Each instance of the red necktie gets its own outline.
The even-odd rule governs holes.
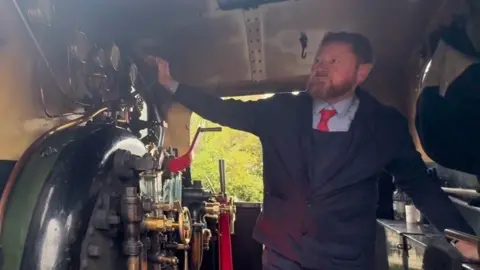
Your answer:
[[[319,123],[318,121],[317,129],[321,131],[328,132],[329,130],[328,125],[327,125],[329,120],[334,116],[337,114],[336,110],[332,109],[323,109],[320,111],[320,115],[321,117]]]

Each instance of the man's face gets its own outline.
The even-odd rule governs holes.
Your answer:
[[[353,91],[356,86],[364,81],[370,70],[363,77],[362,66],[358,62],[358,58],[354,53],[350,44],[338,42],[332,42],[321,46],[318,51],[307,83],[307,91],[314,99],[333,100],[340,98]]]

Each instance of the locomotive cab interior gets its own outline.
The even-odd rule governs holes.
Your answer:
[[[480,3],[474,0],[407,0],[399,1],[353,0],[217,0],[113,1],[5,0],[0,2],[0,184],[0,270],[61,269],[261,269],[261,245],[252,241],[250,233],[261,205],[236,202],[225,191],[224,163],[219,161],[220,192],[213,192],[190,178],[189,173],[194,145],[205,132],[221,132],[221,128],[190,127],[191,112],[159,89],[155,71],[143,61],[149,54],[169,60],[172,74],[180,82],[200,86],[214,96],[237,96],[302,91],[321,38],[330,31],[360,32],[371,40],[376,59],[372,74],[363,87],[383,103],[395,107],[409,119],[412,135],[419,150],[448,194],[475,230],[480,234],[480,152],[478,116],[480,76]],[[412,269],[444,269],[430,256],[444,252],[447,264],[466,269],[480,269],[475,263],[466,263],[455,252],[445,247],[445,232],[431,231],[427,225],[398,229],[398,221],[379,219],[379,230],[383,235],[383,249],[393,247],[401,254],[398,260],[389,252],[379,269],[395,269],[399,265]],[[447,231],[447,236],[478,242],[477,237]],[[418,245],[412,252],[407,245]],[[198,130],[192,138],[191,130]]]

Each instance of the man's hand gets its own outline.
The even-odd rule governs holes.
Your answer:
[[[172,77],[170,73],[169,64],[168,62],[161,58],[152,56],[148,56],[146,59],[146,62],[152,65],[156,65],[158,70],[158,82],[163,86],[168,89],[171,89],[175,81]]]
[[[478,246],[469,242],[459,240],[455,245],[455,246],[458,250],[465,258],[473,260],[480,260],[480,258],[478,250]]]

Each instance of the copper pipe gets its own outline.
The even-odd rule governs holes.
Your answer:
[[[77,126],[86,122],[90,120],[100,114],[106,111],[109,108],[105,107],[92,113],[75,119],[68,122],[64,124],[53,128],[43,134],[32,143],[24,152],[18,160],[15,165],[9,177],[2,194],[0,201],[0,236],[2,235],[2,231],[4,222],[4,218],[6,207],[9,197],[14,185],[17,178],[24,166],[30,157],[33,153],[45,139],[61,131]]]
[[[140,265],[141,270],[148,270],[148,262],[145,256],[143,255],[142,254],[141,263],[140,261],[141,267]]]
[[[140,270],[140,257],[138,256],[130,256],[128,257],[127,268],[129,270]]]

